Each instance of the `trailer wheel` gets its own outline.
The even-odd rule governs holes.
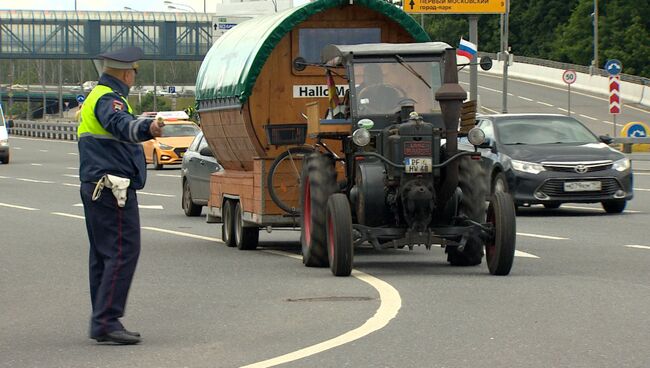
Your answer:
[[[330,195],[335,192],[336,180],[336,174],[332,160],[320,153],[314,153],[308,157],[307,163],[303,165],[301,180],[301,209],[300,220],[303,263],[309,267],[326,267],[328,263],[326,240],[326,215],[327,201]]]
[[[459,159],[459,186],[462,192],[462,196],[459,205],[459,214],[465,216],[474,222],[483,223],[485,219],[485,202],[490,189],[489,188],[490,184],[487,173],[478,160],[474,160],[469,157],[465,156]],[[459,251],[457,247],[450,247],[446,248],[448,255],[448,262],[454,266],[475,266],[480,264],[483,256],[483,245],[481,240],[476,236],[471,236],[467,241],[463,251]]]
[[[243,211],[241,206],[241,202],[237,202],[235,209],[234,221],[235,233],[234,231],[235,244],[239,250],[253,250],[257,248],[259,237],[259,227],[244,227],[243,215]]]
[[[351,211],[349,202],[346,196],[340,193],[335,193],[329,197],[327,205],[327,219],[326,223],[327,227],[328,258],[331,271],[334,276],[349,276],[352,270],[353,256],[352,223]]]
[[[494,229],[494,237],[485,242],[486,256],[486,261],[488,265],[489,271],[492,275],[507,275],[511,270],[514,258],[516,238],[516,225],[515,208],[511,197],[504,193],[496,192],[493,196],[488,207],[487,216],[487,223],[492,225]]]
[[[234,210],[233,201],[227,199],[223,201],[222,214],[222,240],[226,246],[231,247],[235,247],[234,231],[235,233],[234,220]]]

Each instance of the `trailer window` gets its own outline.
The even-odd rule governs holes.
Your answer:
[[[299,47],[298,56],[303,57],[308,63],[320,63],[320,54],[323,47],[329,44],[346,45],[369,43],[379,43],[381,40],[381,28],[303,28],[299,30]]]

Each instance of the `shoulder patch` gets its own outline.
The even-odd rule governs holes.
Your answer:
[[[123,101],[118,100],[114,100],[112,104],[112,107],[114,111],[123,111],[125,106]]]

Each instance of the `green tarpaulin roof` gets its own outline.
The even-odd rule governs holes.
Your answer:
[[[207,54],[198,73],[196,84],[196,101],[226,98],[238,98],[240,103],[244,103],[250,95],[256,80],[270,54],[282,38],[297,25],[313,15],[335,7],[340,7],[348,5],[350,0],[319,0],[267,16],[260,16],[244,22],[229,30],[216,41]],[[399,24],[418,42],[431,41],[426,33],[413,18],[395,6],[381,0],[354,0],[355,5],[363,6],[378,12]]]

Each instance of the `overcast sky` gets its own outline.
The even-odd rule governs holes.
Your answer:
[[[76,5],[78,10],[88,10],[111,11],[124,10],[124,7],[129,7],[135,10],[142,11],[176,11],[174,10],[169,10],[163,0],[61,0],[0,0],[0,10],[15,9],[57,10],[74,10]],[[175,3],[189,5],[183,9],[190,10],[189,6],[198,12],[203,12],[204,5],[204,1],[208,12],[214,12],[217,6],[222,0],[169,0]],[[226,4],[230,0],[223,0]],[[176,7],[183,8],[181,5]]]

